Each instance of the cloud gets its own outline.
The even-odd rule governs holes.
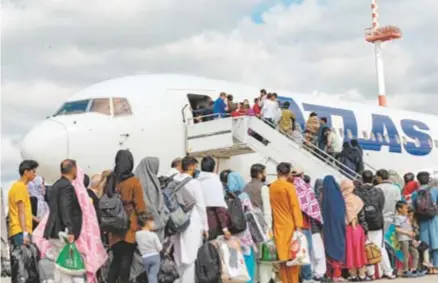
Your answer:
[[[247,83],[268,88],[273,87],[307,93],[317,92],[351,100],[375,103],[377,87],[372,45],[364,41],[363,30],[371,25],[370,3],[366,1],[339,0],[333,1],[309,0],[305,1],[223,0],[219,1],[199,0],[140,0],[110,1],[10,0],[3,1],[2,42],[2,158],[2,183],[15,178],[18,161],[17,143],[26,131],[37,122],[53,112],[66,97],[87,86],[111,78],[135,74],[164,72],[185,73]],[[385,73],[387,81],[388,100],[391,106],[414,110],[422,110],[437,114],[435,92],[438,88],[438,58],[435,53],[438,40],[433,28],[438,25],[438,0],[394,0],[380,2],[380,18],[383,24],[398,24],[403,32],[403,39],[386,45],[384,51]],[[264,24],[254,23],[254,14],[257,9]]]

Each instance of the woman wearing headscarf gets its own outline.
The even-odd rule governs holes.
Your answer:
[[[294,184],[298,197],[303,218],[303,232],[307,239],[311,258],[315,258],[314,250],[320,250],[324,251],[324,247],[320,233],[322,228],[323,221],[319,203],[315,196],[314,192],[311,188],[309,184],[304,181],[304,172],[300,169],[297,168],[292,170],[292,176],[287,180]],[[313,275],[311,265],[306,265],[301,268],[301,275],[304,280],[311,280],[314,276],[319,282],[326,273],[325,255],[323,259],[318,261],[318,266],[314,266]],[[315,243],[313,239],[313,238],[315,238]]]
[[[236,235],[240,241],[243,255],[248,272],[251,279],[247,283],[255,282],[255,272],[256,260],[255,258],[256,246],[253,241],[248,225],[246,230],[240,234]],[[251,211],[253,208],[248,194],[243,192],[245,186],[245,182],[240,174],[236,172],[229,172],[227,180],[228,192],[233,193],[238,195],[241,201],[243,210],[246,211]]]
[[[364,205],[363,201],[353,193],[355,188],[354,183],[350,180],[343,180],[340,186],[345,203],[346,215],[345,220],[347,225],[346,230],[346,256],[345,267],[349,269],[350,277],[351,281],[371,281],[371,278],[367,277],[365,273],[366,269],[367,259],[365,251],[366,235],[368,227],[363,209]]]
[[[134,171],[135,175],[139,180],[143,189],[144,195],[144,200],[148,210],[152,215],[154,219],[155,227],[155,231],[159,237],[162,243],[164,239],[164,234],[166,219],[164,203],[163,197],[161,191],[160,183],[157,175],[159,170],[159,159],[155,157],[144,157]]]
[[[389,179],[392,183],[398,187],[399,187],[400,191],[402,191],[404,186],[404,181],[401,177],[396,171],[392,170],[388,170],[389,175]]]
[[[327,275],[335,281],[343,281],[342,276],[342,267],[345,262],[345,250],[346,246],[345,244],[346,222],[346,211],[344,198],[338,184],[332,175],[324,177],[322,193],[322,211],[324,224],[323,229],[323,238],[325,246],[328,265],[329,270]]]
[[[115,166],[113,171],[107,178],[105,193],[111,196],[117,193],[120,195],[124,208],[130,219],[130,225],[127,232],[123,235],[108,233],[109,244],[113,253],[113,259],[110,266],[108,277],[108,283],[125,282],[129,282],[130,276],[130,271],[133,260],[133,256],[136,248],[135,233],[139,227],[137,220],[138,216],[146,212],[146,207],[143,194],[143,190],[139,180],[134,175],[132,172],[134,165],[133,157],[130,151],[126,150],[119,150],[116,155],[115,162]]]
[[[33,229],[35,229],[44,215],[49,211],[48,205],[45,200],[45,195],[46,193],[44,179],[40,176],[36,176],[33,181],[29,182],[27,188],[28,186],[28,191],[30,196],[31,206],[33,218]]]
[[[77,172],[77,177],[72,182],[79,205],[83,215],[80,233],[78,237],[75,241],[76,247],[83,257],[86,271],[86,278],[88,283],[92,283],[97,282],[96,277],[96,273],[106,261],[108,257],[107,253],[99,237],[95,236],[99,234],[99,227],[94,208],[90,199],[84,186],[84,171],[78,167]],[[57,242],[50,239],[43,238],[49,216],[49,212],[43,218],[33,234],[33,241],[37,246],[41,254],[41,258],[46,257],[53,261],[56,261],[57,256],[64,246],[64,244],[58,241],[61,245],[54,244]],[[83,282],[76,277],[70,282]],[[62,280],[66,278],[64,277],[59,279]]]

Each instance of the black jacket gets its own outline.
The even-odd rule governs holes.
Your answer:
[[[74,187],[68,179],[64,177],[62,177],[52,185],[49,191],[48,201],[50,212],[47,224],[44,233],[44,237],[48,239],[51,238],[58,239],[58,233],[65,230],[67,227],[69,234],[74,234],[75,240],[79,237],[82,227],[82,211],[78,201]]]
[[[364,207],[365,215],[367,219],[368,229],[370,231],[375,231],[383,229],[384,224],[383,211],[385,200],[383,192],[381,189],[370,184],[363,184],[360,188],[355,189],[355,194],[361,198],[364,203]],[[376,209],[375,221],[371,221],[367,215],[367,211],[374,208]]]

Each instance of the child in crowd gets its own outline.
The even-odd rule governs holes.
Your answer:
[[[139,231],[137,231],[135,236],[139,251],[141,253],[145,271],[147,275],[149,283],[158,283],[157,276],[159,270],[160,264],[160,252],[162,249],[162,245],[156,233],[152,232],[154,228],[154,220],[151,214],[147,214],[139,216],[138,221],[139,225],[143,228]]]
[[[427,268],[433,268],[433,265],[430,263],[429,246],[428,244],[419,240],[419,226],[415,217],[415,215],[414,211],[412,207],[409,207],[408,210],[409,219],[414,231],[416,235],[413,241],[414,246],[417,247],[418,250],[420,254],[420,259],[422,259],[422,265]]]
[[[419,253],[417,249],[414,245],[416,234],[414,231],[408,216],[408,204],[404,201],[398,201],[396,204],[396,208],[397,214],[394,219],[394,223],[396,227],[397,237],[404,255],[403,266],[403,277],[416,277],[424,275],[417,272],[419,258]],[[410,255],[412,258],[411,268],[409,268],[409,259]]]

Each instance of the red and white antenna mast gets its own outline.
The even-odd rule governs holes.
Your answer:
[[[385,80],[383,63],[382,52],[382,44],[383,42],[401,38],[402,37],[401,30],[395,26],[391,26],[379,27],[379,16],[378,11],[377,0],[372,0],[372,27],[367,29],[366,30],[365,37],[366,41],[374,44],[375,48],[375,56],[377,73],[378,87],[379,95],[378,96],[379,106],[385,107],[387,106],[385,84]]]

